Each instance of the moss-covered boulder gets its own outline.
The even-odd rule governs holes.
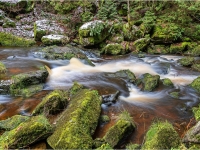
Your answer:
[[[124,40],[127,41],[134,41],[138,39],[143,37],[143,34],[139,27],[138,27],[134,25],[133,25],[129,27],[129,24],[127,23],[125,24],[124,24],[122,29],[122,33],[124,37]]]
[[[115,43],[112,43],[108,44],[103,48],[101,53],[107,54],[114,55],[124,54],[128,52],[128,51],[125,50],[121,44]]]
[[[42,37],[41,40],[43,44],[48,45],[64,45],[68,43],[69,42],[69,38],[66,36],[62,35],[58,35],[50,34],[52,35],[47,35]]]
[[[174,86],[174,85],[170,79],[169,78],[166,78],[161,80],[163,83],[163,85],[168,86]]]
[[[14,95],[23,95],[23,93],[25,93],[29,91],[33,91],[35,89],[36,91],[41,90],[42,86],[41,84],[45,82],[47,77],[48,77],[48,72],[45,70],[39,70],[35,72],[33,71],[27,73],[23,73],[13,76],[11,80],[12,80],[12,84],[10,86],[10,93]],[[27,88],[31,87],[30,88],[30,89]],[[27,89],[28,91],[25,90]]]
[[[199,140],[200,134],[200,120],[197,124],[187,131],[185,135],[182,140],[184,142],[182,143],[191,144],[189,145],[194,144],[199,144],[200,142],[200,138]]]
[[[112,36],[111,34],[111,38],[110,36],[108,40],[112,42],[113,43],[121,43],[125,40],[124,39],[123,35],[119,34],[113,34]]]
[[[131,118],[129,113],[127,111],[123,111],[125,112],[122,112],[118,118],[117,122],[108,130],[106,134],[103,138],[105,142],[107,142],[113,149],[120,141],[121,143],[121,140],[125,138],[132,133],[135,127],[135,124],[133,122],[132,118]]]
[[[178,62],[183,66],[188,67],[193,65],[195,61],[194,57],[185,57],[178,60]]]
[[[178,134],[170,123],[166,121],[165,122],[161,122],[159,121],[154,123],[153,123],[146,134],[145,142],[144,143],[142,147],[142,149],[146,150],[159,149],[175,149],[180,147],[181,141]]]
[[[190,48],[188,44],[188,49],[185,53],[184,51],[184,54],[192,56],[200,56],[200,45],[196,44],[198,43],[191,42],[190,46],[191,44]]]
[[[55,90],[51,92],[42,99],[42,100],[33,111],[32,114],[33,115],[44,114],[46,116],[50,114],[54,114],[59,112],[63,110],[67,105],[69,97],[69,95],[67,91]]]
[[[2,74],[6,73],[7,70],[5,66],[1,61],[0,64],[0,74],[1,74],[4,73]]]
[[[67,109],[63,112],[57,123],[57,125],[55,131],[47,140],[48,144],[54,149],[91,149],[93,144],[93,142],[92,135],[93,135],[97,125],[99,116],[100,116],[101,106],[101,99],[97,92],[98,91],[93,90],[91,91],[87,89],[83,89],[83,90],[78,91],[71,99]]]
[[[75,95],[76,95],[77,92],[84,88],[84,86],[83,85],[78,83],[79,82],[74,82],[72,87],[70,88],[68,92],[69,92],[69,96],[71,97]]]
[[[151,38],[154,43],[172,43],[173,41],[177,41],[178,39],[182,37],[182,29],[174,23],[157,23],[154,28],[153,30],[153,34],[152,34]]]
[[[193,81],[190,85],[191,87],[199,92],[200,92],[200,76],[198,77],[194,80]]]
[[[193,69],[200,72],[200,64],[194,64],[191,66],[192,68]]]
[[[50,60],[64,59],[68,59],[69,60],[74,57],[75,58],[81,59],[82,60],[87,64],[93,66],[94,66],[94,65],[81,50],[82,49],[73,46],[67,45],[63,47],[64,46],[60,47],[62,46],[57,46],[53,45],[55,46],[49,46],[42,49],[41,52],[43,53],[42,57],[39,55],[38,59],[39,58],[44,58]]]
[[[98,44],[105,40],[108,35],[109,35],[108,30],[109,29],[108,25],[104,22],[99,20],[95,20],[95,21],[88,22],[82,25],[79,29],[79,39],[80,37],[79,43],[84,46],[90,46]]]
[[[172,44],[170,45],[170,49],[169,49],[171,54],[183,54],[184,52],[187,48],[188,42],[181,42],[183,43],[178,43]]]
[[[148,38],[141,38],[133,42],[133,46],[132,44],[133,48],[132,49],[137,52],[144,51],[146,49],[150,42],[150,39]]]
[[[142,81],[141,79],[143,86],[143,90],[145,91],[149,91],[149,92],[154,90],[159,84],[160,76],[158,75],[152,75],[148,73],[144,74],[143,73]]]
[[[5,46],[17,46],[26,47],[31,46],[35,44],[35,41],[33,39],[29,39],[16,36],[9,33],[4,32],[0,32],[0,45]]]
[[[197,107],[193,107],[192,109],[194,116],[197,121],[200,121],[200,105]]]
[[[34,37],[36,41],[41,41],[41,38],[46,35],[53,34],[57,34],[61,35],[60,34],[62,35],[64,32],[64,25],[56,23],[55,21],[47,20],[39,20],[35,22],[34,25]]]
[[[0,148],[3,149],[11,149],[22,148],[27,146],[37,141],[47,138],[52,132],[52,128],[48,121],[44,116],[40,115],[40,116],[31,117],[31,119],[27,121],[22,123],[18,126],[12,130],[6,132],[2,135],[0,137]]]
[[[25,9],[27,5],[27,2],[29,1],[19,0],[11,0],[7,1],[3,0],[0,0],[0,9],[10,12],[15,12],[13,13],[19,12]]]
[[[31,118],[27,116],[15,115],[16,116],[12,116],[12,117],[5,120],[1,120],[0,123],[0,130],[3,130],[8,131],[12,130],[17,127],[17,126],[23,122],[24,122],[30,119]]]
[[[164,45],[154,45],[152,44],[148,46],[147,51],[149,54],[168,54],[169,52],[169,47]]]

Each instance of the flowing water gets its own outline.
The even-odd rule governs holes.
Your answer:
[[[126,142],[138,143],[141,144],[144,138],[144,135],[152,121],[162,118],[171,121],[181,137],[185,133],[186,127],[193,116],[191,108],[198,105],[199,101],[199,94],[188,86],[192,81],[200,75],[200,73],[181,66],[176,61],[181,58],[181,56],[159,55],[148,55],[144,58],[139,58],[132,55],[128,55],[116,57],[97,57],[91,53],[86,53],[95,65],[94,67],[85,64],[78,59],[74,58],[70,60],[55,60],[51,61],[38,59],[38,47],[28,48],[6,48],[2,47],[0,50],[0,59],[5,64],[8,69],[6,76],[1,76],[2,80],[9,80],[13,75],[25,72],[38,70],[42,66],[44,62],[49,64],[52,67],[51,72],[45,84],[43,91],[36,94],[29,98],[15,97],[8,95],[0,95],[0,121],[13,115],[18,114],[29,115],[36,106],[49,91],[55,89],[67,89],[72,86],[74,81],[78,82],[89,88],[98,90],[101,95],[111,94],[120,91],[120,94],[116,102],[111,105],[102,104],[102,114],[106,114],[110,116],[111,120],[109,123],[103,125],[99,125],[94,136],[97,137],[103,137],[108,129],[113,124],[116,119],[118,114],[124,110],[127,110],[131,115],[137,127],[134,133],[130,136]],[[168,88],[161,85],[153,92],[144,92],[134,85],[130,85],[123,80],[118,78],[111,78],[106,74],[126,69],[129,69],[138,77],[145,73],[149,73],[154,75],[159,74],[161,79],[167,78],[171,79],[174,84],[174,88]],[[170,96],[170,92],[179,92],[180,94],[178,99]]]

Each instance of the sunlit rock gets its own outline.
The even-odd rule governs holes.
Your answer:
[[[69,42],[69,38],[68,37],[63,35],[59,35],[51,34],[52,35],[47,35],[42,37],[41,40],[43,44],[48,45],[63,45]]]

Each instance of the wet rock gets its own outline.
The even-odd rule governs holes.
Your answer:
[[[199,92],[200,92],[200,76],[198,77],[194,80],[193,81],[190,85],[191,87]]]
[[[37,91],[41,90],[42,86],[42,85],[40,84],[45,82],[47,77],[48,77],[48,72],[45,70],[39,70],[34,72],[34,71],[26,73],[19,74],[12,77],[12,85],[10,87],[10,93],[14,95],[24,95],[26,97],[32,95],[31,93],[36,90]]]
[[[11,80],[0,80],[0,94],[8,94],[10,89],[10,85],[12,84]]]
[[[123,139],[125,138],[132,133],[135,127],[135,125],[133,123],[132,118],[131,118],[129,113],[125,111],[123,112],[122,112],[118,118],[117,122],[111,127],[103,138],[106,143],[107,143],[113,148]]]
[[[105,40],[108,35],[108,29],[107,24],[100,20],[96,20],[94,21],[88,22],[82,25],[79,29],[80,44],[84,46],[90,46],[101,43],[104,39]]]
[[[159,84],[160,76],[158,75],[152,75],[148,73],[144,74],[141,81],[143,85],[143,90],[145,91],[149,91],[149,92],[154,90]]]
[[[147,51],[149,54],[168,54],[169,52],[169,47],[164,45],[154,45],[152,44],[148,46]]]
[[[54,60],[59,59],[70,59],[74,57],[74,58],[78,58],[82,60],[87,64],[92,65],[90,66],[94,66],[94,65],[81,50],[81,49],[68,45],[68,46],[61,47],[59,46],[50,46],[43,49],[42,50],[43,53],[42,58]]]
[[[200,120],[197,124],[187,131],[185,135],[182,140],[183,144],[184,143],[190,144],[188,143],[193,144],[199,144],[200,142],[199,135],[200,137]]]
[[[145,142],[144,143],[142,147],[142,149],[166,149],[179,148],[181,142],[180,138],[178,134],[170,123],[166,121],[167,122],[162,122],[158,121],[154,123],[153,123],[146,134]]]
[[[24,122],[25,122],[31,118],[27,116],[16,115],[12,117],[5,120],[0,121],[0,130],[4,130],[8,131],[12,130],[18,126],[20,124]]]
[[[60,24],[55,22],[56,21],[46,20],[39,20],[35,22],[34,25],[34,37],[36,41],[41,41],[41,38],[46,35],[52,34],[56,34],[60,35],[60,34],[62,35],[63,34],[65,30],[64,31],[64,26]]]
[[[0,32],[0,45],[5,46],[15,46],[15,47],[17,46],[24,47],[22,46],[26,47],[31,46],[35,44],[35,41],[32,39],[23,38],[18,36],[16,36],[12,34],[5,32]]]
[[[119,91],[117,91],[113,94],[106,95],[102,95],[103,101],[103,103],[107,105],[111,105],[112,103],[116,102],[117,99],[119,95]]]
[[[56,35],[53,34],[49,35],[43,36],[41,40],[43,44],[48,45],[61,45],[62,44],[63,45],[68,43],[69,42],[69,38],[67,36],[61,35]]]
[[[168,86],[174,86],[172,82],[169,78],[166,78],[161,80],[163,83],[163,85]]]
[[[30,117],[32,118],[30,120],[22,123],[14,129],[6,132],[0,137],[0,148],[3,149],[9,148],[10,149],[22,148],[31,144],[37,141],[39,141],[48,137],[52,132],[52,128],[48,121],[44,116],[41,115],[39,116]]]
[[[21,0],[0,0],[0,9],[4,10],[5,11],[17,13],[15,12],[19,12],[25,9],[27,5],[27,2],[29,1]]]
[[[43,115],[48,116],[50,114],[55,114],[63,110],[67,105],[69,97],[69,95],[67,91],[55,90],[51,92],[43,98],[41,102],[37,105],[35,109],[33,110],[32,115],[45,114]]]
[[[178,63],[179,63],[183,66],[188,67],[193,65],[195,61],[194,57],[185,57],[180,59],[179,58]]]
[[[83,89],[83,90],[78,91],[71,99],[67,109],[61,114],[61,116],[56,124],[56,128],[54,133],[47,139],[48,144],[54,149],[91,149],[93,144],[93,142],[92,135],[93,135],[97,125],[101,110],[101,98],[98,94],[97,91],[93,90],[91,91],[87,89]]]

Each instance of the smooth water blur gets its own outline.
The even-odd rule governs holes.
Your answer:
[[[103,137],[110,126],[114,123],[117,116],[121,111],[126,110],[131,114],[137,126],[137,129],[131,137],[129,138],[130,142],[138,143],[142,143],[144,135],[152,121],[157,118],[163,118],[175,123],[181,124],[184,122],[188,122],[193,116],[191,108],[198,105],[199,101],[199,94],[188,86],[192,81],[200,75],[200,73],[188,69],[179,65],[176,61],[183,56],[157,55],[148,55],[144,58],[139,58],[132,55],[128,55],[120,57],[113,56],[109,56],[109,58],[102,58],[98,57],[92,53],[85,52],[96,66],[91,66],[84,64],[84,62],[76,58],[72,58],[71,60],[45,60],[42,53],[38,51],[39,47],[27,48],[2,48],[0,50],[0,59],[5,64],[8,69],[7,75],[0,79],[3,80],[8,80],[14,75],[25,72],[38,70],[42,66],[47,64],[52,68],[43,90],[30,98],[17,97],[13,97],[9,95],[0,95],[0,120],[5,119],[16,114],[30,115],[32,111],[48,92],[54,89],[69,89],[73,84],[76,81],[89,88],[98,90],[100,94],[112,94],[120,90],[120,94],[117,102],[109,106],[102,104],[102,114],[108,114],[111,118],[111,122],[102,126],[98,126],[95,137]],[[107,73],[112,73],[120,70],[124,70],[128,69],[133,72],[138,79],[143,73],[149,73],[155,75],[160,75],[161,79],[167,78],[171,79],[175,86],[170,88],[161,85],[153,92],[144,92],[139,89],[141,88],[129,84],[125,81],[119,78],[113,78],[108,76]],[[179,92],[179,99],[175,98],[170,95],[171,92]],[[181,136],[185,129],[184,127],[178,131]]]

